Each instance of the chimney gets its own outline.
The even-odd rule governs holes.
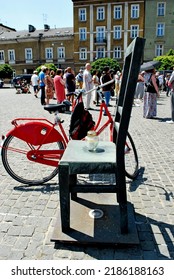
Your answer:
[[[50,26],[46,24],[44,24],[44,31],[48,31],[50,28]]]
[[[34,32],[36,29],[33,25],[28,25],[29,32]]]

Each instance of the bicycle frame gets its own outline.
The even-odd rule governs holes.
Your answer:
[[[26,154],[26,155],[29,160],[43,164],[52,166],[57,167],[58,163],[62,156],[64,151],[59,149],[55,150],[41,150],[42,145],[51,143],[56,142],[62,142],[65,149],[69,140],[68,139],[64,129],[60,120],[58,123],[53,124],[53,123],[46,119],[40,118],[17,118],[12,121],[12,123],[15,127],[7,133],[6,138],[10,135],[14,136],[22,140],[27,143],[27,144],[31,150],[28,152],[19,149],[13,148],[7,148],[20,153]],[[60,132],[55,129],[56,124],[60,128]],[[17,123],[21,121],[25,122],[21,124]]]
[[[106,103],[102,100],[102,103],[100,105],[100,111],[98,119],[96,124],[94,128],[94,129],[97,133],[97,135],[100,135],[105,129],[109,124],[110,126],[110,141],[113,141],[113,118],[112,118],[107,106],[106,107]],[[100,127],[99,128],[102,119],[103,113],[103,108],[104,110],[105,111],[108,118],[108,120]]]

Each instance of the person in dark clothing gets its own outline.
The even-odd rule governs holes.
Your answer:
[[[69,67],[67,68],[66,79],[66,85],[67,93],[71,93],[75,92],[76,87],[75,82],[75,76],[73,71],[71,67]],[[73,103],[74,97],[74,95],[72,95],[68,97],[68,100],[72,102],[70,103]]]
[[[102,88],[105,99],[105,102],[107,106],[108,107],[111,95],[111,91],[113,84],[114,83],[111,83],[107,85]],[[102,79],[102,84],[104,84],[112,80],[112,78],[110,74],[109,67],[107,66],[105,67],[104,67],[103,71],[103,75],[101,81]],[[104,115],[106,115],[106,112],[104,112]]]

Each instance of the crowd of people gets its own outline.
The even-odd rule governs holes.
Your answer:
[[[35,98],[38,98],[38,94],[40,90],[40,95],[41,105],[49,104],[51,99],[56,99],[57,103],[61,103],[67,99],[72,104],[74,97],[74,92],[78,89],[82,89],[85,91],[90,91],[90,93],[84,96],[84,102],[86,110],[91,110],[92,108],[91,104],[98,106],[100,101],[97,92],[96,88],[100,85],[104,83],[113,79],[113,76],[108,66],[103,68],[102,76],[96,69],[91,72],[91,63],[86,63],[84,70],[80,69],[78,74],[76,76],[74,71],[71,67],[67,67],[64,71],[61,69],[57,69],[56,72],[49,70],[46,66],[42,66],[39,75],[35,69],[31,78],[31,84],[33,88]],[[109,103],[112,92],[115,88],[115,82],[102,88],[104,97],[105,96],[106,103],[109,107]]]
[[[135,94],[135,100],[142,100],[143,102],[143,117],[148,119],[152,119],[156,117],[157,115],[157,100],[160,96],[160,92],[162,91],[166,92],[167,97],[171,96],[171,120],[167,120],[166,123],[170,123],[170,124],[174,123],[174,70],[171,75],[168,72],[166,75],[162,74],[154,69],[154,68],[147,70],[140,73],[139,73]]]
[[[50,71],[46,66],[42,66],[39,74],[34,70],[31,80],[35,97],[38,98],[38,93],[40,89],[41,105],[49,104],[51,99],[56,99],[57,103],[61,103],[67,98],[71,104],[75,98],[73,94],[76,89],[83,89],[91,93],[84,95],[84,105],[87,110],[92,110],[92,106],[98,106],[100,103],[96,88],[101,85],[102,93],[105,99],[106,105],[110,107],[110,100],[113,95],[118,99],[121,84],[122,74],[119,70],[115,72],[107,66],[104,67],[102,73],[100,73],[96,70],[91,71],[91,63],[86,63],[84,70],[80,69],[76,76],[73,69],[69,67],[63,71],[62,69],[57,69],[56,74],[54,71]],[[143,117],[147,119],[157,117],[157,101],[160,96],[160,91],[162,90],[166,92],[166,97],[171,96],[171,120],[167,121],[167,123],[174,123],[174,70],[171,75],[169,73],[165,76],[153,68],[139,73],[134,98],[134,106],[139,106],[137,102],[143,102]],[[102,87],[102,85],[113,80],[114,81]]]

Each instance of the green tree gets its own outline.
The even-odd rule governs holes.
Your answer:
[[[56,64],[51,63],[49,64],[44,64],[45,68],[46,66],[49,70],[50,68],[50,72],[52,70],[56,72],[57,68],[55,65]],[[39,65],[41,66],[37,67],[36,71],[39,73],[41,70],[41,68],[43,65]]]
[[[166,70],[173,69],[174,65],[174,50],[170,49],[165,55],[156,57],[157,58],[153,59],[161,62],[161,64],[158,69],[159,70]]]
[[[98,59],[91,64],[92,68],[91,71],[93,72],[95,70],[100,71],[98,72],[102,73],[103,69],[105,66],[109,66],[109,68],[115,71],[119,71],[118,70],[120,71],[121,69],[117,61],[117,60],[109,58],[102,58]]]
[[[7,78],[11,78],[13,73],[13,70],[11,66],[7,64],[3,64],[1,65],[0,66],[0,78],[4,78],[2,79]]]

